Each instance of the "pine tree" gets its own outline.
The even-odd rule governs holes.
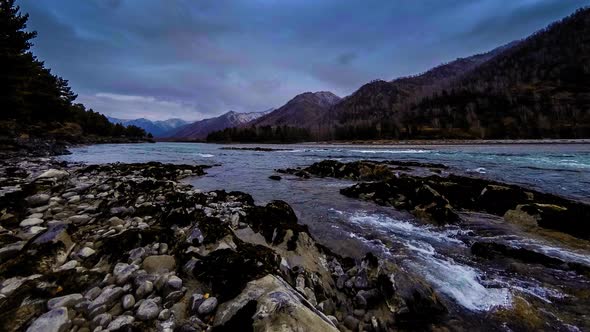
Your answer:
[[[0,0],[0,103],[2,110],[1,118],[18,118],[25,113],[25,102],[27,87],[30,83],[34,67],[34,62],[35,58],[29,50],[32,45],[30,41],[36,36],[36,32],[25,31],[28,18],[28,14],[20,15],[20,8],[14,4],[15,0]]]

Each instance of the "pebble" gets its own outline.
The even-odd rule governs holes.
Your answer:
[[[42,219],[38,218],[28,218],[20,222],[19,226],[22,227],[28,227],[42,224],[44,222]]]
[[[132,294],[128,294],[124,296],[122,300],[122,305],[123,309],[127,310],[131,308],[135,305],[135,299]]]
[[[138,298],[143,298],[148,295],[153,291],[153,284],[151,281],[147,281],[147,280],[143,282],[142,283],[136,290],[136,296],[137,294]]]
[[[173,271],[175,267],[175,260],[173,256],[167,255],[156,255],[152,256],[149,256],[144,259],[142,267],[149,273],[162,273],[166,272]]]
[[[167,283],[170,287],[171,288],[177,290],[181,288],[183,284],[183,280],[176,276],[172,276],[168,279]]]
[[[157,317],[160,312],[160,309],[157,303],[152,299],[148,299],[148,300],[143,301],[137,310],[136,315],[137,318],[141,320],[151,320]]]
[[[78,256],[82,257],[83,258],[87,258],[94,254],[96,251],[93,249],[88,247],[84,247],[78,252]]]
[[[201,315],[207,315],[211,313],[216,309],[218,302],[218,301],[216,297],[208,297],[198,308],[198,313]]]
[[[25,199],[29,206],[34,207],[40,206],[45,204],[48,203],[51,197],[47,194],[46,194],[40,193],[42,194],[37,194],[30,196]]]

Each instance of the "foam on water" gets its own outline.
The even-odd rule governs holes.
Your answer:
[[[346,217],[348,221],[364,228],[379,231],[383,233],[406,239],[420,239],[430,241],[451,243],[455,245],[464,246],[464,243],[456,238],[457,235],[465,231],[455,227],[438,228],[433,226],[419,226],[407,221],[397,220],[388,216],[380,214],[372,214],[362,211],[351,213],[330,209],[334,212]]]
[[[381,154],[379,153],[388,154],[416,154],[429,153],[433,151],[429,150],[412,149],[398,150],[384,150],[378,149],[376,150],[350,150],[350,152],[358,153],[373,154]]]
[[[215,156],[212,154],[197,153],[198,156],[204,158],[211,158]]]
[[[422,254],[423,262],[410,261],[407,264],[422,275],[427,280],[434,285],[438,291],[454,299],[457,303],[466,308],[473,311],[487,311],[495,308],[510,306],[511,302],[512,296],[508,288],[489,288],[484,286],[480,281],[481,272],[473,267],[455,263],[451,258],[442,259],[429,254],[427,256]]]
[[[464,231],[457,228],[439,228],[431,226],[419,226],[406,221],[397,220],[380,214],[371,214],[364,212],[349,213],[336,210],[331,210],[336,213],[347,218],[349,222],[372,231],[378,231],[400,242],[412,253],[411,257],[406,257],[403,263],[421,275],[428,281],[440,292],[448,296],[460,305],[470,310],[477,311],[485,311],[498,307],[509,306],[511,302],[511,294],[508,288],[485,287],[479,279],[484,274],[476,268],[455,262],[452,258],[443,256],[436,251],[435,244],[444,244],[456,246],[465,246],[464,243],[454,237]],[[352,233],[350,236],[359,239],[363,237]]]

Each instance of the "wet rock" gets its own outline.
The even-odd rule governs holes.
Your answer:
[[[419,326],[438,319],[447,313],[447,309],[438,298],[438,297],[431,287],[421,280],[411,276],[406,273],[393,273],[389,275],[381,274],[378,279],[380,289],[387,302],[390,310],[396,314],[396,319],[402,324],[408,324],[408,326]]]
[[[173,256],[167,255],[155,255],[153,256],[149,256],[144,259],[142,266],[148,273],[159,273],[171,271],[175,270],[175,260]]]
[[[276,175],[272,175],[268,177],[270,178],[268,179],[279,181],[282,179],[281,176]]]
[[[59,307],[49,311],[34,320],[27,330],[27,332],[35,332],[39,331],[48,332],[62,332],[66,331],[70,328],[71,322],[68,315],[68,309],[63,307]]]
[[[250,282],[243,292],[233,299],[219,306],[213,324],[214,328],[228,330],[239,330],[252,329],[258,331],[283,330],[328,331],[337,331],[331,320],[312,306],[296,291],[284,281],[276,276],[269,275],[263,278]]]

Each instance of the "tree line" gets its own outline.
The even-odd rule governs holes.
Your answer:
[[[209,133],[206,139],[207,142],[226,143],[230,143],[234,142],[239,143],[292,143],[309,141],[311,137],[309,130],[302,128],[297,128],[284,125],[282,126],[255,126],[243,128],[234,127]]]
[[[73,137],[77,135],[87,135],[140,138],[148,136],[144,130],[135,126],[124,126],[110,123],[105,116],[90,109],[86,109],[84,105],[74,102],[77,97],[66,80],[52,73],[30,50],[32,46],[31,40],[37,36],[36,31],[27,31],[28,14],[21,14],[20,9],[13,0],[0,0],[0,106],[2,110],[0,114],[0,127],[5,134],[12,135],[28,134],[32,136]]]

